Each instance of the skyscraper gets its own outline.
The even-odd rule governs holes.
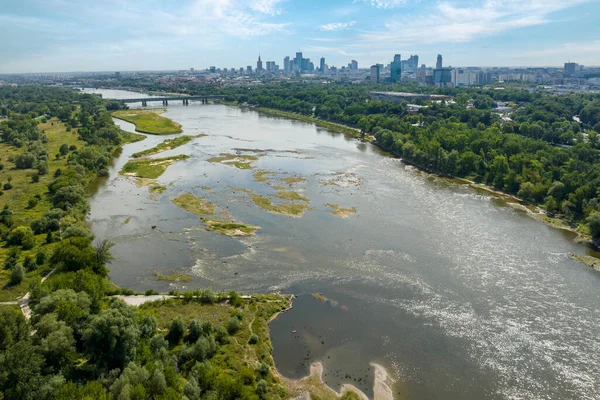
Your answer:
[[[370,77],[371,83],[379,83],[380,79],[380,70],[379,65],[372,65],[370,69]]]
[[[442,55],[440,54],[438,54],[437,59],[436,65],[436,69],[441,69],[443,66],[442,59]]]
[[[294,65],[296,70],[302,70],[303,68],[303,56],[302,52],[297,52],[296,55],[295,59],[295,63]]]
[[[395,83],[400,81],[401,77],[402,66],[401,55],[397,53],[394,57],[394,61],[391,63],[390,68],[390,80]]]
[[[356,60],[352,60],[351,63],[351,68],[353,72],[359,71],[358,70],[358,62]]]
[[[320,65],[319,70],[320,72],[324,72],[325,68],[325,59],[323,56],[320,60]]]
[[[290,62],[290,57],[288,56],[287,55],[284,59],[283,63],[284,67],[284,72],[289,72],[291,71]]]
[[[259,55],[257,63],[257,69],[256,67],[257,72],[262,72],[263,70],[263,63],[262,63],[260,55]]]

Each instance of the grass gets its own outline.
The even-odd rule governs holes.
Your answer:
[[[172,200],[173,203],[179,207],[191,213],[199,215],[213,215],[216,209],[215,205],[203,199],[197,197],[189,193],[185,193]]]
[[[298,177],[285,177],[287,178],[282,178],[279,180],[290,185],[293,184],[302,183],[308,181],[304,178]]]
[[[336,204],[324,204],[328,207],[332,208],[333,209],[329,212],[332,214],[340,217],[345,219],[346,218],[351,215],[355,214],[357,212],[356,208],[343,208]]]
[[[121,129],[121,134],[123,138],[124,139],[122,144],[128,144],[138,142],[143,140],[147,137],[144,135],[135,133],[122,130]]]
[[[271,171],[258,171],[253,174],[256,182],[265,182],[269,181],[268,175],[269,176],[276,175],[276,173]]]
[[[175,273],[171,275],[165,275],[157,271],[154,271],[153,274],[159,281],[169,281],[184,282],[188,282],[192,280],[192,277],[181,273]]]
[[[269,198],[256,194],[251,194],[251,198],[257,206],[269,212],[276,214],[280,214],[292,216],[301,216],[306,210],[310,210],[312,208],[310,206],[303,204],[286,203],[277,205],[272,203],[272,202]]]
[[[136,131],[149,134],[163,135],[168,134],[176,134],[182,132],[181,125],[167,118],[160,116],[160,113],[164,112],[164,110],[123,110],[112,113],[113,117],[135,124],[136,128]]]
[[[205,225],[208,231],[217,232],[224,235],[229,236],[250,236],[255,234],[255,233],[260,227],[251,225],[231,222],[214,220],[202,219],[202,221]]]
[[[166,151],[171,150],[184,145],[196,138],[207,136],[208,135],[200,134],[202,135],[190,136],[182,136],[172,139],[168,139],[163,142],[152,148],[148,149],[132,154],[132,158],[138,158],[151,155],[157,154]]]
[[[583,264],[598,271],[600,271],[600,259],[592,256],[573,253],[569,253],[569,258],[570,258]]]
[[[230,189],[234,191],[241,192],[245,193],[250,194],[254,193],[254,191],[250,189],[242,188],[241,188],[230,186]]]
[[[165,172],[168,167],[177,161],[191,158],[187,155],[180,155],[176,156],[153,159],[143,159],[133,160],[126,163],[120,173],[120,174],[134,177],[150,179],[155,179],[161,176]]]
[[[251,164],[255,161],[259,160],[259,157],[251,155],[238,155],[227,153],[221,153],[219,156],[210,158],[206,161],[213,163],[221,163],[233,166],[239,169],[248,170],[253,168]]]
[[[149,192],[153,194],[160,194],[164,193],[167,189],[167,187],[165,186],[157,185],[153,185],[149,187]]]
[[[280,191],[274,195],[275,197],[287,200],[294,201],[300,201],[309,202],[309,199],[296,192],[290,191]]]

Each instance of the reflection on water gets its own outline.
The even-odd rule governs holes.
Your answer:
[[[116,240],[111,276],[117,284],[137,290],[169,290],[174,283],[156,281],[151,272],[183,272],[195,276],[184,288],[208,287],[246,292],[279,290],[299,295],[292,310],[271,323],[275,359],[280,371],[288,377],[306,376],[311,360],[323,360],[326,381],[335,388],[347,381],[370,394],[372,383],[371,361],[389,366],[401,383],[395,391],[408,399],[546,399],[550,398],[591,399],[600,398],[600,274],[568,259],[568,252],[586,252],[586,247],[574,244],[566,233],[545,226],[483,193],[460,184],[422,174],[366,144],[299,122],[269,117],[229,106],[191,104],[187,107],[172,105],[164,115],[182,124],[185,134],[209,134],[186,145],[160,155],[189,154],[191,158],[170,166],[158,182],[168,188],[164,195],[152,198],[147,189],[116,173],[134,152],[154,146],[169,137],[154,137],[126,146],[121,156],[115,160],[109,180],[92,196],[91,226],[98,237]],[[220,153],[231,153],[234,148],[263,149],[255,168],[277,172],[276,177],[301,176],[307,180],[292,187],[310,199],[313,209],[300,218],[271,214],[255,206],[247,194],[233,191],[230,187],[247,188],[265,196],[274,193],[273,182],[255,182],[251,172],[205,161]],[[257,236],[239,239],[207,232],[197,218],[173,205],[169,199],[187,191],[213,202],[244,223],[260,226]],[[328,203],[357,208],[357,214],[343,220],[329,213]],[[330,185],[342,172],[360,184]],[[310,294],[320,292],[336,304],[320,302]],[[131,97],[132,93],[110,93],[114,96]],[[133,126],[118,120],[125,130]]]

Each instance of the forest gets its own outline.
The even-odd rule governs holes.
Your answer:
[[[111,156],[121,145],[144,137],[121,131],[113,122],[109,112],[122,108],[120,104],[70,89],[36,86],[0,87],[0,179],[2,183],[0,194],[0,342],[0,399],[277,399],[285,396],[285,390],[274,373],[267,323],[272,316],[288,306],[288,300],[279,296],[259,296],[243,299],[235,293],[215,294],[208,290],[171,294],[170,298],[135,308],[126,304],[118,295],[133,295],[131,291],[116,286],[109,280],[107,265],[112,261],[111,242],[95,240],[86,223],[86,215],[89,209],[86,192],[89,183],[106,174]],[[156,294],[151,289],[145,295]]]

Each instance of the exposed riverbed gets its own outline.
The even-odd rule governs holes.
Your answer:
[[[115,284],[139,291],[204,288],[250,292],[281,291],[298,295],[292,310],[279,316],[271,325],[275,361],[280,372],[291,379],[307,375],[312,361],[323,361],[323,379],[337,391],[342,383],[351,383],[372,396],[373,361],[386,367],[398,381],[393,390],[398,399],[600,399],[600,273],[568,258],[569,253],[585,254],[587,247],[573,243],[570,233],[550,228],[492,196],[464,185],[423,174],[371,146],[305,123],[264,116],[252,111],[229,106],[173,103],[163,115],[182,125],[184,135],[208,134],[154,158],[185,154],[191,158],[171,164],[155,184],[168,188],[159,195],[118,172],[134,153],[153,147],[172,136],[149,136],[146,140],[126,146],[111,168],[111,176],[91,195],[91,226],[97,237],[116,241],[110,275]],[[260,227],[254,236],[230,237],[208,231],[198,217],[174,205],[172,199],[186,192],[207,200],[234,220]],[[309,200],[302,216],[290,216],[259,207],[256,198],[270,198],[275,205],[287,203],[290,190]],[[188,282],[158,281],[153,272],[168,275],[181,272],[194,278]],[[208,162],[223,154],[257,157],[231,162]],[[100,90],[106,98],[141,96],[130,92]],[[340,218],[334,206],[355,211]],[[116,121],[123,129],[133,131],[131,123]],[[256,171],[270,171],[257,179]]]

